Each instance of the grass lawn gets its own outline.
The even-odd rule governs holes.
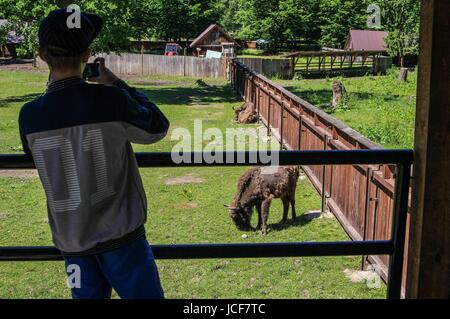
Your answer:
[[[281,204],[279,200],[274,201],[270,214],[271,231],[266,237],[254,232],[247,232],[248,238],[241,237],[245,233],[235,229],[222,204],[229,204],[234,194],[237,180],[246,168],[218,168],[183,168],[141,169],[149,205],[149,218],[146,226],[148,238],[154,244],[316,241],[343,241],[349,239],[335,218],[315,219],[309,222],[299,217],[295,223],[280,226]],[[163,285],[167,298],[385,298],[386,289],[384,285],[379,289],[370,289],[363,283],[351,283],[343,272],[346,268],[357,270],[360,264],[360,257],[306,257],[302,258],[285,258],[157,261]],[[240,103],[224,80],[205,79],[209,87],[197,87],[195,79],[183,78],[147,77],[130,79],[131,83],[143,90],[150,98],[160,106],[171,122],[171,129],[182,127],[192,128],[194,119],[203,119],[203,128],[216,127],[222,129],[237,126],[231,122],[233,112],[231,107]],[[45,198],[39,178],[28,177],[0,177],[0,246],[27,245],[52,245],[47,218]],[[62,262],[2,262],[0,266],[0,298],[70,298],[69,290],[65,285],[65,275]],[[0,153],[21,153],[17,123],[18,112],[22,104],[44,92],[46,77],[45,72],[0,72]],[[320,208],[320,198],[307,180],[300,180],[297,190],[297,210],[299,215],[307,211]],[[135,151],[170,151],[174,141],[170,141],[170,134],[160,143],[149,146],[135,146]],[[168,178],[194,176],[199,184],[166,185]]]
[[[292,80],[279,80],[275,81],[307,101],[324,110],[341,120],[373,141],[387,148],[413,148],[415,113],[417,72],[410,72],[407,82],[401,82],[397,80],[398,73],[397,69],[391,69],[387,76],[371,76],[347,78],[310,79]],[[332,98],[331,86],[334,79],[342,80],[348,93],[347,99],[338,107],[333,110],[329,108]]]

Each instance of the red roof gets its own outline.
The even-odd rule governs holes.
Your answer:
[[[218,25],[216,24],[212,24],[207,28],[195,39],[193,41],[190,45],[190,47],[194,47],[195,46],[205,38],[208,34],[216,29],[230,42],[232,42],[236,45],[239,46],[239,44],[227,33]]]
[[[359,51],[363,50],[368,51],[387,51],[387,46],[385,40],[389,33],[385,31],[367,30],[350,30],[348,38],[344,49],[347,50]]]

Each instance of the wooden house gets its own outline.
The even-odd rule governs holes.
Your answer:
[[[205,56],[207,50],[223,52],[225,46],[228,51],[231,43],[235,47],[240,47],[240,45],[226,32],[217,24],[212,24],[207,28],[195,39],[193,41],[189,46],[195,51],[195,55],[200,56]]]

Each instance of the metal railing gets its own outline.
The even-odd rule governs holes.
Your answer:
[[[253,165],[260,166],[271,165],[266,163],[267,156],[277,156],[279,165],[340,165],[363,164],[396,164],[395,200],[391,233],[391,238],[387,240],[357,241],[341,242],[313,242],[267,243],[243,244],[192,244],[170,245],[151,245],[156,259],[188,259],[221,258],[287,257],[318,256],[384,255],[390,255],[387,297],[391,299],[401,298],[401,286],[407,211],[408,205],[408,193],[411,167],[413,160],[413,152],[409,150],[353,150],[347,151],[325,150],[323,151],[275,151],[265,155],[263,160],[258,152],[225,152],[221,158],[245,159],[238,162],[216,163],[212,164],[205,162],[203,154],[189,153],[190,161],[179,164],[173,162],[171,153],[137,153],[136,157],[139,167],[171,167],[194,166],[244,166]],[[39,247],[22,247],[0,247],[0,261],[46,261],[63,260],[62,256],[56,248],[43,246]],[[30,169],[35,167],[31,157],[23,155],[0,155],[0,169]]]

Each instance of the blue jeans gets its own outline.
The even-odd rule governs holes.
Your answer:
[[[160,282],[158,272],[150,245],[145,238],[141,238],[124,247],[95,255],[83,256],[65,256],[66,271],[69,276],[73,275],[74,265],[79,271],[80,277],[78,282],[79,286],[73,284],[72,293],[73,299],[111,299],[112,287],[122,299],[164,299],[164,294]]]

